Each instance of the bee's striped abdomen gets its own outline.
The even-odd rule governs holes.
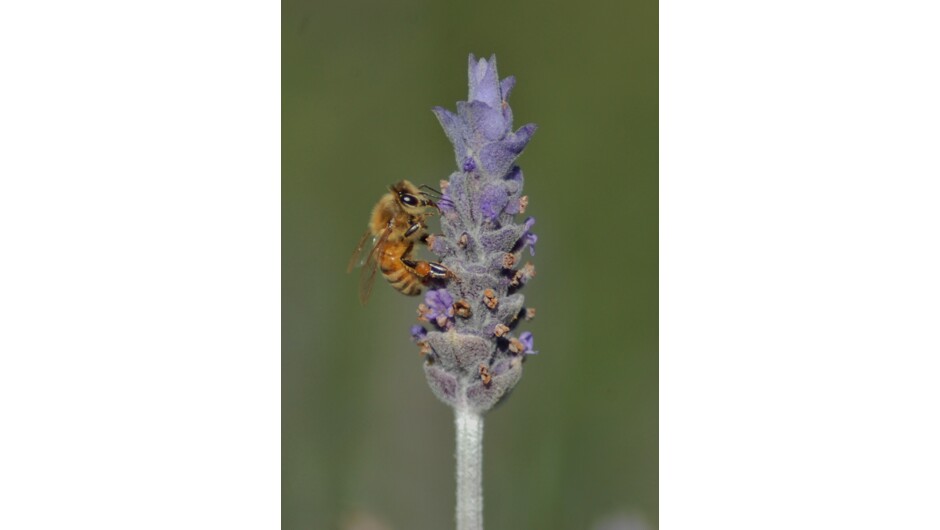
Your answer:
[[[391,243],[386,246],[380,261],[380,268],[387,281],[397,290],[407,295],[417,295],[421,293],[422,282],[413,272],[408,269],[402,261],[402,257],[406,259],[411,254],[413,246],[411,243],[403,244],[397,244]]]

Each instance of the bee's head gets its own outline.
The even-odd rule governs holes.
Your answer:
[[[390,187],[390,191],[394,194],[398,202],[406,212],[413,212],[417,213],[422,211],[426,208],[435,206],[434,202],[422,191],[406,180],[403,180]]]

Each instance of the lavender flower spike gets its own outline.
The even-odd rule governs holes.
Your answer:
[[[525,248],[533,257],[537,236],[530,231],[536,220],[530,217],[519,223],[514,216],[525,212],[529,199],[522,195],[523,173],[515,163],[536,129],[533,123],[512,131],[512,112],[507,101],[515,82],[513,76],[499,81],[495,56],[478,60],[471,54],[469,58],[469,95],[467,101],[456,102],[457,113],[438,107],[433,110],[454,147],[457,170],[441,183],[442,197],[438,200],[443,234],[428,239],[429,248],[455,276],[442,288],[430,291],[418,309],[419,320],[430,323],[430,329],[413,325],[411,334],[425,356],[425,376],[435,396],[455,409],[457,472],[457,530],[483,530],[482,460],[483,414],[505,399],[520,380],[523,362],[534,352],[532,333],[512,334],[519,321],[533,318],[535,310],[524,308],[524,296],[518,292],[536,273],[531,262],[520,266]]]
[[[433,324],[424,338],[428,346],[424,369],[430,386],[437,397],[456,409],[482,414],[504,400],[522,376],[522,364],[533,351],[531,333],[514,336],[513,331],[519,322],[534,315],[534,310],[524,309],[524,296],[518,292],[534,274],[534,267],[528,263],[522,265],[523,249],[534,255],[535,234],[531,233],[533,217],[517,222],[514,215],[524,213],[529,198],[522,196],[523,174],[515,162],[529,141],[536,128],[533,123],[512,131],[512,112],[507,100],[515,81],[512,76],[499,81],[495,56],[478,60],[471,54],[469,58],[469,100],[456,103],[456,114],[439,106],[433,110],[454,147],[457,169],[447,181],[442,181],[441,222],[443,234],[431,238],[430,248],[457,277],[446,284],[446,292],[433,291],[418,313]],[[444,312],[438,307],[443,300],[454,303],[453,311]]]

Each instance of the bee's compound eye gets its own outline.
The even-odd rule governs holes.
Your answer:
[[[419,202],[417,198],[411,194],[405,193],[401,193],[400,196],[401,201],[406,205],[411,206],[418,206]]]

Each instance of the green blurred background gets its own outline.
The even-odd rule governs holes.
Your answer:
[[[403,178],[435,185],[455,168],[452,149],[429,108],[467,98],[467,54],[497,55],[500,76],[515,75],[518,81],[510,99],[517,127],[532,121],[540,127],[520,160],[539,239],[535,259],[538,275],[523,292],[539,316],[521,328],[532,330],[539,355],[528,360],[523,380],[507,403],[486,417],[484,451],[485,520],[488,529],[584,529],[622,513],[652,529],[658,526],[658,61],[657,4],[654,0],[562,2],[422,2],[340,2],[292,1],[282,3],[282,254],[283,258],[282,461],[283,528],[292,529],[453,529],[454,477],[452,413],[427,389],[417,350],[408,335],[419,299],[401,296],[380,279],[366,308],[357,303],[357,274],[345,274],[345,265],[365,226],[370,209],[388,184]]]

